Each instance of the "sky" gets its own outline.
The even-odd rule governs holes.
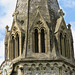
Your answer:
[[[17,0],[0,0],[0,65],[4,60],[4,54],[5,56],[4,52],[5,54],[4,49],[5,51],[4,42],[5,30],[5,26],[8,25],[10,30],[12,23],[13,19],[12,15],[15,9],[16,3]],[[75,0],[58,0],[61,10],[62,8],[65,14],[64,18],[66,22],[66,24],[70,23],[72,26],[72,30],[74,42],[74,49],[75,47]]]

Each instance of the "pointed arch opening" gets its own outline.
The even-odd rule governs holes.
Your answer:
[[[41,52],[44,53],[45,53],[45,38],[44,29],[42,29],[41,32]]]
[[[20,56],[19,45],[19,35],[17,34],[16,38],[17,36],[17,52],[18,50],[17,54],[18,52],[18,56]]]
[[[60,35],[60,52],[62,56],[62,37],[63,37],[61,32]]]
[[[39,52],[38,47],[38,30],[36,28],[34,33],[35,41],[35,53],[38,53]]]
[[[68,41],[68,58],[70,58],[70,47],[69,38]]]
[[[66,38],[66,34],[64,37],[64,44],[65,54],[65,58],[67,56],[66,51],[66,42],[67,44]]]
[[[15,40],[13,35],[12,38],[12,42],[13,54],[13,60],[15,57]]]
[[[22,38],[22,48],[21,55],[23,52],[24,45],[25,39],[25,35],[23,35]]]
[[[40,28],[42,29],[34,29],[34,32],[32,33],[33,37],[32,39],[33,41],[33,45],[32,43],[33,47],[33,52],[38,53],[46,53],[47,51],[47,43],[46,45],[47,39],[46,38],[47,34],[45,30],[46,29]]]

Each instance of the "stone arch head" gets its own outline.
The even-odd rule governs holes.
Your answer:
[[[39,66],[43,66],[44,65],[40,63]]]
[[[25,64],[23,65],[24,67],[25,72],[28,68],[28,64]]]
[[[36,69],[36,65],[34,64],[32,64],[31,67],[32,70],[35,70]]]
[[[39,28],[37,27],[35,27],[30,31],[34,33],[36,31],[34,30],[39,30]]]
[[[43,68],[43,64],[39,63],[41,64],[38,65],[40,70],[44,69]]]
[[[46,65],[46,70],[50,70],[50,64],[48,62]]]
[[[27,64],[22,65],[25,67],[26,67],[29,65]]]
[[[59,65],[56,63],[54,63],[54,66],[57,67]]]
[[[62,67],[64,70],[65,72],[67,70],[66,65],[63,64]]]
[[[15,34],[16,36],[20,34],[18,33],[17,31]]]
[[[72,69],[69,67],[66,68],[70,71]]]
[[[12,35],[12,40],[14,37],[14,35]]]
[[[50,64],[48,63],[45,65],[48,67],[50,67]]]
[[[37,65],[33,64],[32,63],[31,67],[35,66],[34,67]]]
[[[41,27],[40,29],[41,30],[39,31],[44,30],[44,33],[47,33],[47,31],[45,27]]]
[[[14,70],[16,73],[19,67],[19,65],[15,67]]]

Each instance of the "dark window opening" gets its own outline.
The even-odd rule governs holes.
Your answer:
[[[35,34],[34,32],[35,36],[34,35],[35,39],[35,53],[36,53],[40,52],[38,50],[38,31],[39,30],[35,29]]]
[[[70,58],[70,50],[69,39],[68,42],[68,58]]]
[[[41,32],[41,52],[44,53],[45,53],[45,40],[44,29],[42,29]]]
[[[25,24],[24,23],[24,20],[21,20],[21,25]]]
[[[62,33],[60,33],[60,46],[61,56],[62,54]]]
[[[66,42],[67,44],[66,40],[66,36],[65,34],[64,40],[64,44],[65,54],[65,58],[67,56],[66,51]]]
[[[12,37],[13,47],[13,58],[15,58],[15,41],[14,37]]]
[[[25,40],[25,34],[22,38],[22,52],[20,53],[23,53],[24,44]]]
[[[17,35],[18,41],[18,57],[20,55],[19,48],[19,35]]]

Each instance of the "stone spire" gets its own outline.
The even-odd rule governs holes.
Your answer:
[[[53,22],[50,20],[54,19],[58,19],[59,15],[58,10],[60,9],[58,4],[57,0],[17,0],[16,11],[18,11],[18,14],[14,17],[18,17],[17,18],[21,23],[22,19],[24,22],[23,26],[22,26],[25,31],[26,40],[27,42],[25,42],[25,50],[26,51],[27,51],[26,48],[28,48],[28,44],[27,46],[28,43],[28,39],[30,35],[29,33],[29,29],[30,29],[32,25],[35,21],[36,18],[40,20],[42,20],[48,24],[46,25],[50,27],[50,23],[51,23]],[[24,52],[26,53],[28,52],[26,52]],[[56,14],[58,15],[55,15]]]

